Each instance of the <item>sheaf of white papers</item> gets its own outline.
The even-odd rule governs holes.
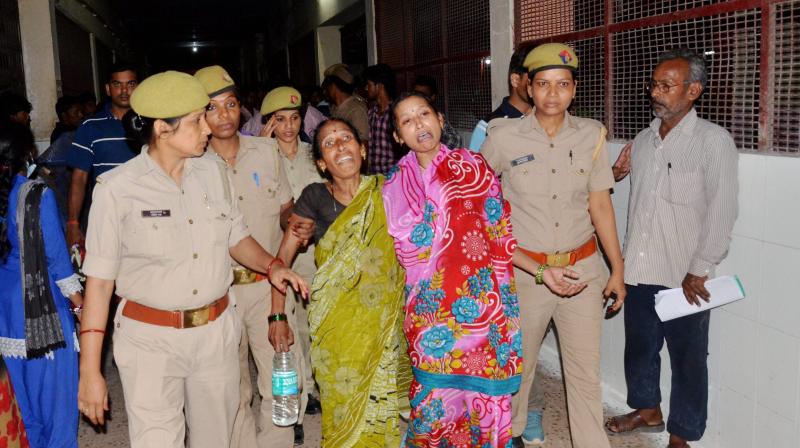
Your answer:
[[[706,281],[705,286],[711,296],[708,303],[699,298],[701,306],[692,305],[686,300],[682,288],[663,290],[655,295],[655,308],[660,320],[664,322],[724,305],[745,298],[745,292],[742,284],[738,276],[722,276]]]

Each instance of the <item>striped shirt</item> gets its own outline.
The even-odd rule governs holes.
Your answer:
[[[723,128],[699,117],[693,108],[663,140],[659,134],[661,120],[657,118],[635,137],[631,158],[631,189],[628,213],[628,227],[624,251],[625,263],[625,282],[632,285],[643,284],[660,285],[673,288],[679,287],[686,274],[713,277],[715,267],[726,256],[730,243],[732,229],[738,213],[738,151],[730,134]]]
[[[134,142],[127,138],[121,121],[116,119],[111,112],[110,103],[108,103],[93,116],[83,122],[77,130],[67,158],[67,165],[84,171],[90,174],[90,180],[89,185],[93,185],[98,176],[132,159],[136,154],[128,144]]]

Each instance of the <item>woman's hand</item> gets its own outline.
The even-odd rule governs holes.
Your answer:
[[[569,297],[576,295],[586,287],[586,283],[571,283],[565,279],[579,280],[579,274],[571,269],[559,267],[550,267],[544,271],[542,277],[545,285],[554,293],[560,296]]]
[[[609,310],[609,312],[616,312],[620,310],[625,300],[627,293],[623,275],[619,273],[614,272],[609,279],[606,287],[603,292],[604,302],[606,302],[611,298],[612,294],[616,295],[614,301]]]
[[[286,294],[286,284],[291,285],[294,290],[300,293],[303,298],[307,299],[309,292],[308,286],[305,280],[301,276],[282,264],[276,263],[272,268],[269,279],[270,283],[278,289],[281,293]]]
[[[269,324],[268,333],[268,338],[273,347],[276,352],[288,352],[291,345],[294,345],[294,335],[287,321],[276,321]]]
[[[277,128],[277,124],[276,115],[273,115],[268,121],[262,129],[259,134],[260,137],[272,138],[275,130]]]
[[[105,422],[105,412],[109,410],[108,401],[108,394],[106,382],[101,373],[99,371],[90,373],[81,373],[79,382],[78,397],[78,405],[79,411],[95,425],[103,425]]]

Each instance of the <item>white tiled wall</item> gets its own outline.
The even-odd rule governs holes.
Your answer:
[[[709,353],[709,418],[707,431],[701,443],[703,448],[736,448],[741,447],[800,448],[800,158],[740,154],[740,212],[734,231],[729,255],[718,268],[718,274],[738,274],[746,288],[747,299],[712,311]],[[624,403],[626,393],[623,366],[624,332],[621,315],[605,323],[602,341],[602,366],[605,400],[615,403]],[[617,185],[613,196],[621,238],[625,231],[629,187],[626,180]],[[662,394],[666,399],[661,408],[667,413],[670,388],[669,358],[665,348],[662,352]],[[609,149],[613,162],[623,145],[611,144]],[[549,336],[546,350],[553,354],[554,340]]]

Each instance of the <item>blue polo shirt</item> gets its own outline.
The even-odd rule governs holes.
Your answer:
[[[90,180],[89,185],[93,185],[98,176],[126,162],[138,154],[131,149],[128,143],[133,144],[133,140],[126,137],[121,121],[116,119],[111,112],[111,106],[109,102],[104,107],[90,118],[85,120],[78,128],[67,156],[67,166],[88,172]]]
[[[488,123],[493,119],[498,118],[521,118],[524,114],[509,103],[509,98],[507,95],[498,107],[486,117],[479,121],[472,134],[469,149],[475,152],[479,152],[482,145],[486,137],[486,132],[488,127]]]

